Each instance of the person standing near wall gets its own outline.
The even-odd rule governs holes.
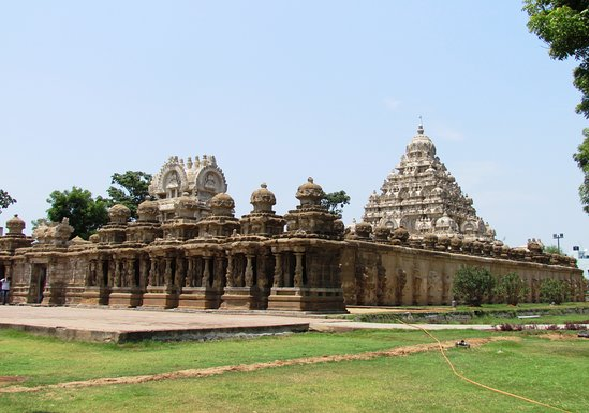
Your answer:
[[[6,276],[0,280],[1,286],[2,305],[5,305],[9,300],[10,288],[11,280],[9,276]]]

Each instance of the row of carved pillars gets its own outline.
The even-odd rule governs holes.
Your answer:
[[[100,259],[90,259],[88,266],[88,270],[85,282],[85,286],[114,287],[127,287],[132,288],[145,286],[145,280],[147,279],[149,266],[149,260],[145,258],[129,257],[125,258],[111,257]]]
[[[303,287],[338,287],[337,267],[338,263],[326,256],[320,256],[311,261],[304,252],[281,251],[271,254],[260,254],[245,252],[229,252],[225,255],[204,256],[204,255],[169,257],[165,256],[117,257],[90,259],[86,281],[86,286],[119,287],[174,286],[180,289],[184,287],[210,287],[214,288],[233,287],[252,287],[257,286],[264,289],[271,286],[276,288]]]

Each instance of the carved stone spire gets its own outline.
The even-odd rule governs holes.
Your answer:
[[[424,133],[423,119],[421,115],[419,117],[419,122],[417,130],[417,134],[419,135],[423,135]]]

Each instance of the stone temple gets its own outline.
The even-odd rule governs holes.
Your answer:
[[[495,231],[481,218],[476,215],[472,200],[468,195],[464,196],[454,177],[436,155],[437,149],[429,137],[425,135],[423,125],[419,124],[416,134],[406,148],[406,151],[397,167],[387,177],[383,184],[381,194],[373,193],[370,197],[365,209],[364,220],[374,226],[384,226],[393,230],[401,226],[405,228],[413,235],[422,234],[459,235],[491,241],[495,238]]]
[[[477,216],[469,198],[463,195],[455,180],[436,156],[436,148],[420,126],[395,172],[386,179],[380,195],[372,194],[366,209],[365,221],[346,229],[340,219],[321,204],[324,189],[310,178],[293,192],[299,204],[282,216],[275,212],[276,196],[263,184],[251,193],[252,212],[239,218],[234,215],[235,202],[228,193],[225,177],[214,156],[184,160],[170,157],[152,180],[149,190],[152,198],[138,205],[138,219],[130,220],[130,210],[121,204],[109,208],[109,222],[87,240],[71,237],[73,230],[66,217],[62,222],[38,226],[31,237],[24,235],[25,222],[17,216],[5,222],[8,232],[0,238],[0,278],[9,275],[13,278],[11,302],[50,305],[86,305],[128,307],[325,312],[344,312],[346,305],[449,305],[452,300],[453,277],[457,269],[465,265],[485,267],[497,277],[515,271],[530,286],[527,301],[538,302],[540,282],[548,278],[566,281],[574,301],[585,301],[586,281],[573,258],[543,252],[541,244],[531,239],[526,248],[510,248],[494,238],[495,232]]]

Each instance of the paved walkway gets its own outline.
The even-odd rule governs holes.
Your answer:
[[[330,320],[326,319],[322,320],[313,321],[309,324],[311,329],[319,331],[349,331],[359,329],[391,329],[414,330],[417,329],[410,324],[394,323],[376,323],[358,322],[343,320]],[[415,324],[428,330],[490,330],[494,329],[494,326],[486,325],[472,325],[450,324]]]
[[[90,341],[120,342],[145,339],[206,339],[249,334],[271,334],[312,330],[319,331],[348,331],[360,329],[415,329],[406,324],[356,322],[339,319],[331,319],[292,313],[288,315],[265,312],[248,313],[244,312],[159,310],[74,307],[9,306],[0,306],[0,327],[15,328],[40,334],[52,335],[67,339]],[[487,330],[494,327],[486,325],[457,325],[425,324],[419,325],[431,330],[450,329],[464,329]]]
[[[0,306],[0,327],[13,328],[70,339],[89,341],[111,341],[120,342],[150,338],[161,339],[207,339],[228,336],[254,334],[273,334],[285,332],[307,331],[309,327],[309,320],[295,317],[285,317],[265,315],[237,314],[223,314],[219,312],[183,312],[175,311],[96,308],[23,306]]]

